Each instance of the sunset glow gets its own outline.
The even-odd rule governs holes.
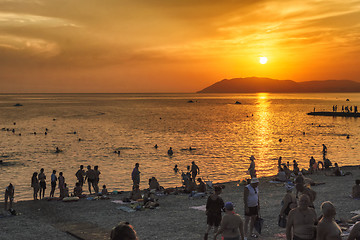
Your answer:
[[[260,56],[259,61],[261,64],[266,64],[268,60],[267,57],[261,57]]]
[[[218,2],[198,1],[152,1],[154,0],[89,2],[81,0],[67,2],[38,0],[20,1],[11,0],[0,2],[1,11],[0,38],[0,70],[1,92],[195,92],[225,78],[257,76],[279,79],[288,79],[296,81],[338,79],[360,80],[359,55],[360,50],[358,24],[360,2],[318,1],[313,0],[301,1],[233,1],[227,0]],[[265,61],[265,56],[259,56],[259,51],[271,56],[271,61]],[[254,56],[263,57],[261,69],[258,61]]]

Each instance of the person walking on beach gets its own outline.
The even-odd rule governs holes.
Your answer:
[[[83,171],[84,166],[82,165],[80,165],[80,169],[77,171],[75,175],[77,179],[81,186],[82,188],[84,181],[84,177],[86,174],[84,170]]]
[[[251,162],[249,167],[248,170],[249,173],[251,178],[256,178],[255,161],[254,163],[255,158],[254,155],[251,155],[250,160]]]
[[[46,175],[44,173],[44,168],[41,168],[40,172],[38,176],[39,181],[40,185],[40,191],[39,196],[41,200],[41,194],[43,199],[44,198],[46,186]]]
[[[9,209],[12,209],[12,205],[14,198],[14,188],[12,184],[10,182],[9,186],[6,187],[5,192],[5,204],[4,206],[5,210],[8,210],[7,205],[8,207],[8,200],[9,202]]]
[[[219,225],[220,227],[221,218],[221,214],[224,207],[224,202],[220,195],[222,191],[221,187],[217,186],[214,187],[215,192],[208,197],[206,205],[207,224],[208,226],[206,232],[204,236],[204,240],[208,240],[208,235],[212,227],[214,227],[214,232],[215,234],[218,230]]]
[[[90,165],[88,165],[87,168],[88,169],[85,176],[85,183],[87,179],[88,183],[88,185],[89,193],[92,194],[91,190],[92,186],[95,192],[95,194],[97,193],[95,183],[96,185],[95,180],[96,182],[96,177],[95,173],[93,169],[92,170]]]
[[[65,196],[65,179],[62,172],[59,173],[58,181],[58,185],[60,192],[60,199],[63,199]]]
[[[315,229],[316,229],[315,225],[317,222],[317,218],[315,210],[313,208],[309,208],[310,200],[308,196],[304,194],[300,196],[299,203],[298,207],[290,211],[287,222],[286,231],[286,240],[315,240]]]
[[[246,236],[257,237],[257,235],[253,233],[253,231],[255,220],[259,213],[260,207],[259,195],[259,191],[258,187],[259,181],[257,178],[253,178],[249,181],[251,182],[244,188],[244,200],[245,220],[245,224],[244,228]],[[248,227],[250,221],[250,231],[248,235]]]
[[[226,240],[244,240],[244,233],[243,222],[240,216],[240,215],[235,213],[234,208],[232,202],[227,202],[225,205],[225,214],[222,219],[221,223],[220,228],[217,232],[214,237],[214,240],[216,240],[217,236],[222,233],[223,238],[221,239]]]
[[[54,194],[56,186],[57,178],[56,174],[56,170],[53,170],[53,172],[51,176],[51,188],[50,197],[54,197]]]
[[[317,236],[316,240],[342,240],[341,236],[342,232],[339,226],[335,221],[336,210],[334,206],[330,201],[326,201],[321,204],[321,210],[323,214],[323,216],[319,222],[317,226]]]
[[[137,186],[139,186],[140,182],[140,174],[141,172],[139,170],[139,163],[136,163],[131,176],[132,176],[133,186],[139,185]]]
[[[190,173],[191,172],[192,177],[192,181],[195,182],[196,180],[197,173],[198,174],[200,174],[200,170],[198,166],[196,165],[194,161],[192,161],[191,169]]]
[[[33,196],[34,200],[38,200],[37,195],[39,191],[40,185],[39,187],[38,173],[36,172],[34,172],[31,180],[31,187],[33,187]]]

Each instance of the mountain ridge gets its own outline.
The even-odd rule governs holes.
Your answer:
[[[284,93],[313,93],[317,92],[321,93],[332,92],[360,92],[360,82],[349,80],[314,80],[310,81],[296,82],[292,80],[281,80],[268,78],[252,77],[248,77],[246,78],[242,78],[224,79],[217,82],[197,92],[198,93],[250,93],[261,92]]]

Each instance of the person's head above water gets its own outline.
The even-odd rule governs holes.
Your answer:
[[[137,163],[136,162],[135,167],[139,167],[139,163]]]

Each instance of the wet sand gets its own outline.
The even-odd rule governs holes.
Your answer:
[[[203,239],[203,235],[206,228],[206,217],[205,212],[199,210],[191,209],[192,206],[200,206],[206,204],[206,198],[196,199],[189,199],[187,194],[158,196],[160,207],[156,209],[149,209],[128,213],[116,208],[122,205],[110,202],[114,200],[118,200],[129,194],[123,193],[110,196],[111,200],[101,200],[91,201],[83,199],[77,202],[45,201],[47,200],[16,202],[13,207],[20,215],[11,217],[0,218],[1,239],[79,239],[66,232],[75,232],[84,239],[109,239],[109,231],[120,221],[127,221],[134,226],[141,240],[149,239],[191,239],[198,240]],[[358,165],[351,167],[342,167],[343,171],[352,173],[352,175],[340,177],[326,176],[321,172],[306,176],[317,182],[322,182],[326,184],[311,187],[318,193],[314,204],[319,217],[320,214],[320,204],[327,200],[333,202],[337,210],[336,219],[349,219],[355,215],[349,212],[360,209],[360,200],[352,200],[349,196],[356,179],[360,179],[360,170]],[[281,201],[286,192],[282,184],[269,183],[272,177],[261,178],[259,187],[260,195],[261,217],[265,219],[262,235],[257,239],[285,239],[275,234],[284,234],[285,230],[277,226],[277,219],[281,206]],[[225,187],[222,194],[224,201],[234,201],[236,211],[244,218],[243,209],[243,186],[237,182],[224,183]],[[211,231],[209,239],[213,236]],[[3,210],[3,202],[0,206]]]

